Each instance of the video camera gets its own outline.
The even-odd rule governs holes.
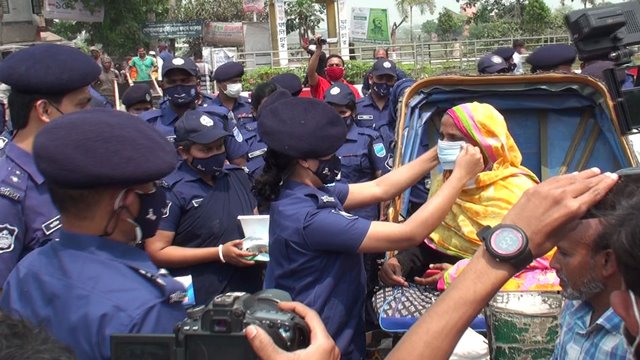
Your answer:
[[[257,359],[243,332],[248,325],[257,325],[266,331],[280,348],[289,352],[309,346],[309,330],[305,322],[296,314],[280,310],[276,305],[281,301],[291,301],[290,296],[284,291],[273,289],[267,289],[252,295],[240,292],[234,292],[216,296],[208,305],[191,308],[187,312],[187,318],[177,325],[174,334],[114,334],[111,338],[111,352],[113,360],[153,359],[158,360],[198,360],[221,359]]]
[[[604,79],[615,105],[620,127],[624,134],[640,128],[640,117],[632,117],[631,114],[640,114],[640,91],[638,79],[634,82],[634,88],[623,90],[617,72],[626,71],[623,65],[628,64],[631,60],[635,52],[629,46],[640,44],[640,3],[636,0],[617,4],[587,9],[572,11],[565,16],[565,22],[571,34],[571,38],[578,51],[579,60],[586,61],[604,60],[615,62],[616,68],[604,70]]]

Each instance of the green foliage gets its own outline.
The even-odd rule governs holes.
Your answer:
[[[429,35],[432,33],[436,33],[437,29],[437,22],[434,20],[427,20],[421,25],[421,29],[422,33]]]
[[[506,38],[522,36],[521,26],[511,21],[503,20],[497,20],[487,23],[472,24],[469,28],[469,39],[474,40],[491,39]]]
[[[463,32],[464,20],[460,16],[445,8],[440,13],[437,19],[437,25],[436,32],[440,40],[448,41],[459,35]]]
[[[285,3],[286,20],[286,28],[287,34],[289,34],[297,31],[300,44],[303,38],[311,38],[315,33],[316,28],[324,19],[324,15],[326,11],[326,6],[324,5],[317,4],[312,0],[294,0]]]
[[[528,0],[525,6],[523,22],[522,23],[524,31],[530,35],[542,35],[548,32],[551,24],[551,11],[547,5],[545,4],[543,0]]]

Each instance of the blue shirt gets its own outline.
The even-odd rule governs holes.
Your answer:
[[[232,165],[226,167],[224,172],[216,178],[213,185],[208,184],[189,165],[182,161],[176,170],[163,180],[163,189],[167,197],[167,204],[158,229],[175,233],[173,245],[192,248],[214,247],[244,237],[240,223],[236,218],[240,215],[253,215],[256,202],[251,192],[249,179],[243,169]],[[255,292],[262,289],[262,267],[258,265],[247,267],[238,267],[228,263],[211,262],[169,269],[173,276],[192,276],[196,304],[207,304],[216,295],[232,291]]]
[[[610,307],[591,327],[589,325],[593,309],[586,301],[566,301],[560,318],[561,332],[552,359],[562,360],[585,359],[612,359],[627,359],[627,349],[624,338],[621,332],[622,320]]]
[[[382,109],[378,107],[373,99],[371,93],[367,96],[359,99],[356,103],[356,113],[355,120],[357,125],[361,127],[377,130],[381,135],[388,149],[392,149],[395,136],[395,124],[392,120],[390,112],[389,100],[388,97]]]
[[[58,211],[52,203],[43,177],[36,167],[33,156],[10,141],[0,152],[0,284],[4,282],[13,268],[26,254],[48,242],[49,240],[58,238],[61,224]]]
[[[341,172],[339,178],[339,182],[347,184],[360,183],[372,180],[376,178],[376,172],[387,173],[390,169],[386,164],[391,155],[387,150],[382,138],[375,130],[365,128],[361,128],[353,123],[349,128],[345,142],[337,151],[336,154],[341,160]],[[377,220],[379,217],[379,207],[376,203],[367,207],[351,210],[351,214],[371,220]]]
[[[315,188],[290,180],[283,184],[279,197],[271,204],[270,213],[269,242],[270,262],[266,272],[265,288],[277,288],[289,292],[294,300],[302,302],[319,313],[328,331],[336,342],[342,353],[342,359],[359,359],[364,357],[365,343],[364,318],[365,286],[365,276],[362,257],[358,250],[372,222],[344,212],[342,206],[348,195],[348,186],[340,184],[330,187]]]
[[[233,117],[229,116],[230,121],[240,122],[249,118],[254,118],[251,105],[249,98],[243,96],[239,96],[236,100],[231,110]],[[223,104],[219,96],[213,98],[212,104],[217,106],[222,107],[228,111],[228,110]]]
[[[110,335],[114,333],[171,333],[177,323],[184,319],[186,314],[181,303],[184,295],[184,287],[156,267],[145,252],[133,246],[96,236],[76,234],[62,231],[59,240],[33,252],[23,259],[11,274],[5,284],[0,302],[2,310],[12,315],[22,317],[35,324],[41,325],[59,340],[68,345],[74,350],[78,359],[110,359]]]
[[[200,106],[196,109],[209,115],[222,126],[231,133],[225,140],[225,145],[228,161],[240,158],[246,157],[248,147],[244,142],[241,134],[236,127],[230,128],[226,126],[227,122],[225,121],[226,113],[225,109],[213,106]],[[179,117],[168,103],[166,105],[161,104],[160,109],[150,110],[138,115],[153,126],[164,136],[171,142],[175,142],[175,124]]]

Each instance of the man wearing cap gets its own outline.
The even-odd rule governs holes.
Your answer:
[[[478,61],[477,65],[479,74],[492,74],[509,73],[509,66],[501,56],[494,54],[488,54],[481,57]]]
[[[344,67],[344,59],[338,54],[332,54],[327,57],[325,72],[326,78],[319,75],[316,70],[320,60],[320,55],[323,54],[322,48],[323,46],[320,35],[315,35],[316,47],[314,52],[309,61],[307,69],[307,75],[308,83],[310,88],[311,96],[317,99],[322,100],[327,89],[335,82],[341,82],[346,84],[351,88],[357,99],[361,97],[358,89],[344,79],[345,70]]]
[[[375,130],[380,133],[385,143],[386,149],[391,149],[395,138],[395,123],[390,122],[392,121],[389,111],[389,97],[391,90],[397,79],[396,65],[393,61],[385,59],[379,59],[373,64],[370,75],[368,79],[372,90],[367,96],[362,98],[357,101],[356,117],[355,121],[358,126]]]
[[[530,64],[532,73],[547,71],[554,71],[572,73],[572,66],[576,59],[577,55],[577,50],[574,46],[566,44],[550,44],[538,48],[529,55],[526,62]]]
[[[255,292],[262,288],[262,268],[246,258],[257,254],[242,250],[242,231],[236,218],[240,215],[252,215],[256,212],[256,201],[251,192],[251,184],[243,169],[233,165],[225,165],[225,154],[224,139],[229,135],[221,124],[206,114],[196,110],[188,110],[176,124],[176,147],[182,159],[176,170],[163,180],[167,201],[157,234],[152,238],[145,241],[145,248],[157,265],[167,267],[173,276],[192,276],[196,304],[205,305],[216,295],[231,291]]]
[[[94,61],[100,66],[102,66],[101,55],[102,55],[100,50],[99,48],[95,46],[91,46],[90,49],[90,54]]]
[[[96,89],[98,92],[109,100],[111,104],[115,104],[114,82],[121,83],[122,81],[119,74],[116,70],[112,68],[112,62],[111,57],[105,56],[101,58],[102,64],[102,71],[99,77],[99,83],[96,84]]]
[[[273,77],[270,81],[280,87],[290,92],[291,95],[295,97],[299,96],[302,90],[302,83],[300,79],[296,74],[290,73],[283,73],[277,75]]]
[[[134,115],[139,115],[145,112],[153,109],[152,97],[152,93],[150,87],[146,84],[134,84],[125,91],[122,97],[122,104],[124,105],[127,112]]]
[[[505,62],[508,66],[508,72],[512,74],[515,70],[517,66],[514,59],[515,53],[515,49],[511,47],[499,47],[491,53],[500,56]]]
[[[152,72],[154,78],[158,81],[162,81],[162,76],[161,72],[162,70],[163,62],[162,58],[158,57],[155,51],[149,51],[149,53],[150,57],[154,60],[155,64],[155,65]]]
[[[253,116],[250,102],[248,98],[241,95],[242,91],[242,77],[244,74],[244,67],[239,62],[228,62],[219,66],[214,72],[213,78],[219,91],[212,104],[228,109],[227,118],[229,128],[234,125],[241,127],[244,123],[253,121]]]
[[[110,336],[114,333],[171,333],[177,323],[186,317],[182,302],[185,295],[184,287],[155,266],[145,252],[132,245],[155,234],[165,203],[164,192],[157,189],[154,182],[172,171],[175,165],[175,154],[171,145],[150,126],[129,114],[112,110],[92,109],[63,116],[42,129],[34,141],[34,155],[37,166],[47,183],[53,202],[60,211],[63,225],[59,240],[32,252],[17,265],[5,283],[0,304],[3,312],[26,319],[43,327],[55,337],[73,349],[79,359],[110,359]]]
[[[17,262],[32,250],[45,244],[50,240],[58,238],[58,231],[61,225],[58,211],[51,202],[43,176],[36,167],[32,156],[33,142],[37,134],[53,120],[63,114],[81,110],[89,105],[91,97],[87,87],[99,77],[100,69],[94,61],[79,50],[62,45],[42,44],[18,51],[0,63],[0,81],[12,87],[12,91],[9,97],[9,105],[13,130],[13,137],[0,152],[0,235],[0,283],[3,283]]]
[[[201,96],[197,79],[198,73],[197,66],[194,61],[189,58],[175,57],[170,61],[163,64],[163,89],[167,100],[160,104],[160,109],[148,111],[140,115],[142,119],[150,123],[170,141],[175,142],[175,122],[188,110],[196,108],[201,111],[206,113],[224,126],[228,126],[227,121],[227,110],[219,106],[205,104],[197,107],[197,103]],[[242,135],[235,125],[224,128],[233,135],[226,137],[225,144],[227,159],[232,163],[239,166],[246,166],[247,145],[244,143]]]
[[[371,86],[368,80],[371,70],[369,70],[364,76],[362,85],[361,90],[364,96],[368,95],[371,89]],[[374,52],[374,60],[376,61],[380,59],[389,59],[388,53],[388,49],[384,48],[376,48]],[[406,78],[406,74],[399,68],[396,68],[396,80],[399,81]]]
[[[129,63],[129,67],[135,67],[136,71],[136,77],[134,81],[151,81],[151,73],[153,69],[156,65],[154,61],[151,57],[147,57],[145,49],[141,47],[137,50],[138,56],[134,57]]]

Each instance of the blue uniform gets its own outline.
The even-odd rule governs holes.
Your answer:
[[[354,124],[349,129],[345,142],[335,154],[341,159],[341,171],[339,181],[346,184],[361,183],[375,179],[375,172],[387,173],[390,169],[385,165],[390,155],[379,133],[371,129],[361,128]],[[352,210],[351,213],[360,217],[371,220],[377,220],[379,217],[379,208],[376,204],[366,207]]]
[[[265,281],[265,288],[277,288],[289,292],[294,300],[302,302],[319,313],[325,325],[342,353],[342,359],[360,359],[364,357],[365,344],[364,323],[365,277],[362,257],[358,250],[371,225],[370,221],[344,212],[342,205],[348,194],[348,186],[338,183],[331,187],[315,188],[290,180],[283,184],[279,197],[271,204],[269,233],[270,241],[270,260]]]
[[[412,187],[410,193],[410,201],[415,209],[426,202],[428,197],[431,181],[429,172]],[[416,156],[416,158],[420,156],[429,150],[428,137],[428,132],[425,126],[421,134],[418,150]]]
[[[33,157],[28,153],[9,140],[0,152],[0,284],[4,282],[13,268],[26,254],[48,242],[49,240],[58,238],[59,229],[61,225],[58,211],[52,203],[43,177],[36,167]]]
[[[244,143],[241,132],[235,126],[230,129],[226,126],[227,122],[225,121],[226,115],[225,109],[214,106],[200,106],[196,109],[209,115],[224,126],[225,130],[228,130],[234,136],[228,136],[225,140],[225,146],[228,160],[232,160],[246,157],[248,146]],[[160,109],[156,109],[145,112],[139,115],[144,120],[152,125],[164,136],[171,142],[175,142],[175,133],[174,126],[179,117],[173,110],[169,104],[166,102],[160,105]]]
[[[213,247],[244,237],[237,215],[253,215],[256,202],[250,191],[250,183],[244,170],[233,165],[226,167],[224,172],[216,178],[213,186],[207,183],[188,165],[183,160],[176,170],[165,178],[163,183],[167,198],[167,206],[158,229],[175,233],[173,245],[192,248]],[[216,295],[231,291],[256,292],[262,288],[262,267],[257,265],[244,268],[218,262],[212,262],[169,270],[173,276],[184,276],[191,275],[197,304],[206,304]]]
[[[236,100],[231,110],[234,116],[236,122],[239,122],[246,118],[253,118],[253,116],[251,104],[248,98],[243,96],[239,96]],[[218,95],[212,99],[213,100],[212,104],[222,107],[226,109],[223,104]]]
[[[355,120],[357,125],[364,128],[368,128],[376,130],[380,133],[386,145],[387,149],[392,149],[395,139],[395,122],[392,121],[390,114],[390,108],[388,98],[382,110],[380,110],[370,94],[367,96],[360,99],[356,102],[356,113]]]
[[[129,245],[101,237],[63,232],[59,240],[35,251],[22,260],[11,274],[5,284],[0,302],[3,312],[24,318],[45,328],[55,337],[72,348],[79,360],[110,359],[110,335],[114,333],[171,333],[177,323],[185,318],[185,312],[181,303],[184,296],[184,287],[157,268],[145,252]]]

